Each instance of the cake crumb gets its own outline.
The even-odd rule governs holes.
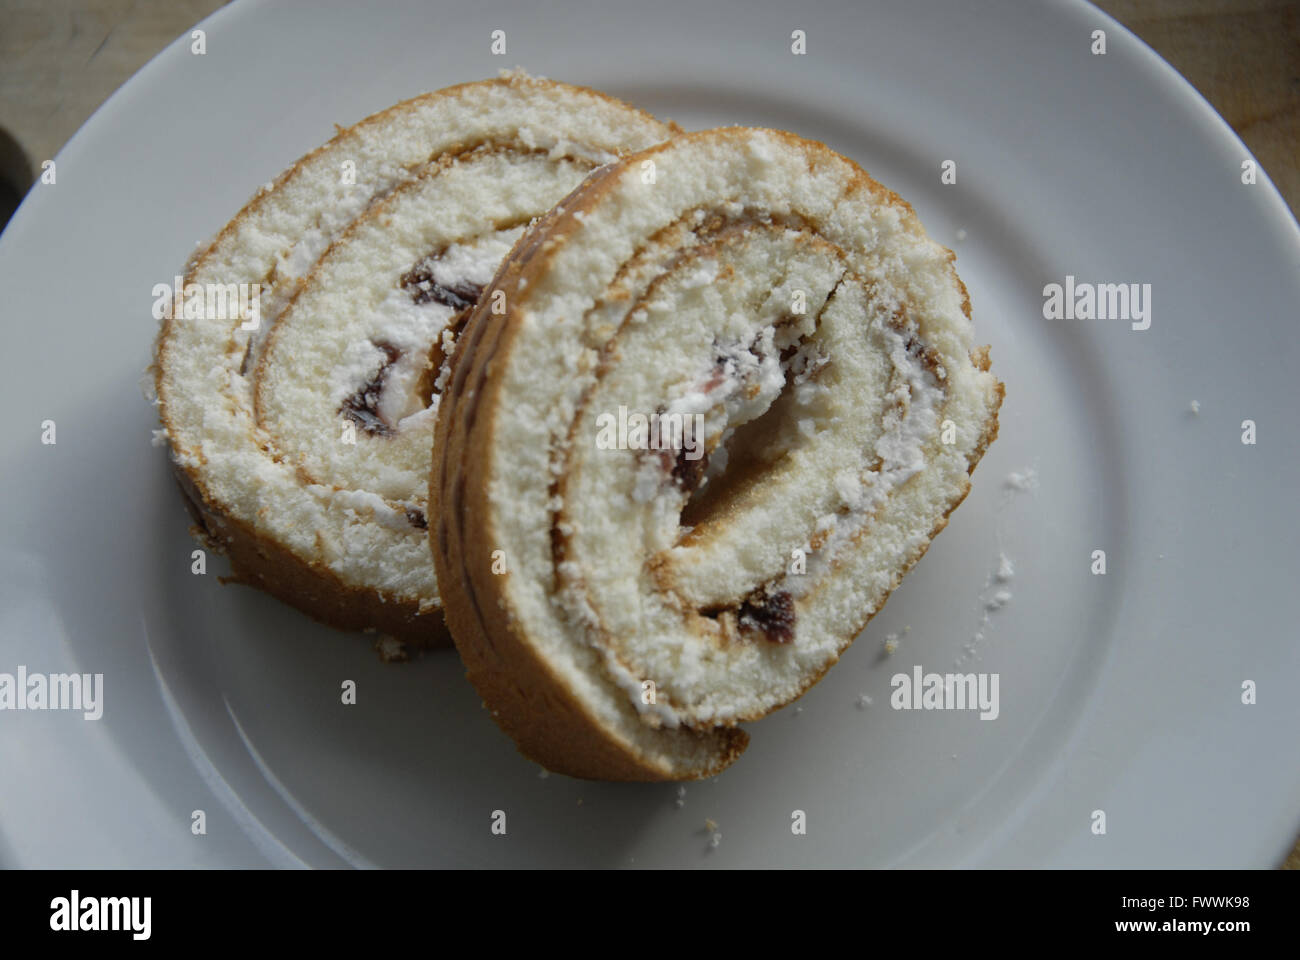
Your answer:
[[[1014,576],[1015,571],[1013,562],[1007,557],[1005,553],[999,553],[998,566],[995,576],[996,581],[1000,583],[1005,583],[1011,580]]]
[[[383,663],[406,662],[410,659],[405,643],[390,635],[377,635],[372,643],[373,648]]]
[[[1011,592],[1006,590],[999,590],[990,598],[986,601],[985,606],[986,610],[992,611],[1000,609],[1009,603],[1012,598]]]
[[[966,230],[963,228],[959,228],[955,234],[957,242],[964,242],[967,238],[968,235]]]
[[[710,848],[715,849],[720,845],[722,836],[718,828],[718,824],[710,818],[706,818],[705,823],[705,831],[710,834],[709,843]]]
[[[856,704],[859,709],[864,710],[871,706],[873,702],[871,697],[864,693],[859,695],[856,700]]]
[[[1015,572],[1014,562],[1000,550],[995,565],[987,577],[977,597],[980,608],[979,622],[969,642],[963,644],[962,651],[954,660],[954,665],[960,667],[972,660],[979,659],[978,650],[985,638],[985,629],[991,622],[991,614],[1005,607],[1013,598],[1012,592],[1004,587],[1014,578]],[[1036,484],[1036,471],[1027,471]],[[997,588],[994,584],[1000,584],[1003,588]]]
[[[1038,474],[1036,469],[1031,467],[1021,471],[1015,471],[1008,474],[1003,482],[1005,487],[1016,492],[1032,492],[1038,488]]]
[[[538,773],[538,779],[548,779],[550,775],[550,771],[545,768],[541,768]]]
[[[686,787],[679,785],[677,788],[676,797],[674,804],[676,808],[680,809],[684,807],[685,803]]]
[[[1200,412],[1200,404],[1198,400],[1192,399],[1189,404],[1188,411],[1193,416],[1198,416]]]
[[[899,644],[899,635],[896,633],[891,633],[886,636],[883,646],[884,655],[888,656],[892,655],[897,651]]]

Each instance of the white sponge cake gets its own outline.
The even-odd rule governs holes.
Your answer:
[[[262,588],[322,620],[347,628],[367,628],[422,644],[443,641],[438,590],[426,540],[426,496],[434,418],[445,373],[461,325],[518,235],[596,167],[660,141],[675,131],[646,114],[597,92],[516,74],[417,97],[367,118],[298,162],[252,200],[187,269],[186,289],[254,287],[259,293],[257,326],[242,316],[180,314],[165,321],[156,349],[156,385],[161,417],[178,475],[208,541],[230,555],[235,578]]]
[[[756,719],[799,696],[833,664],[924,551],[970,488],[970,473],[996,435],[1003,386],[990,374],[987,350],[975,346],[968,299],[948,250],[929,240],[911,208],[852,163],[820,144],[777,131],[729,128],[685,135],[600,170],[522,238],[491,285],[505,294],[504,311],[476,308],[439,410],[431,488],[431,538],[448,621],[471,678],[497,718],[526,754],[555,771],[607,779],[682,779],[709,775],[732,761],[746,743],[738,723]]]

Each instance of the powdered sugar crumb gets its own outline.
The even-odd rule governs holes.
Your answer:
[[[985,640],[985,629],[991,622],[991,613],[1001,610],[1011,602],[1014,594],[1004,586],[1014,578],[1015,570],[1013,561],[1003,552],[999,552],[996,564],[991,571],[979,593],[980,615],[978,626],[970,641],[962,645],[962,651],[954,660],[954,665],[961,666],[978,656],[979,645]]]
[[[1032,492],[1038,489],[1039,483],[1038,471],[1033,467],[1009,473],[1004,480],[1004,487],[1017,492]]]
[[[999,553],[998,567],[994,576],[997,582],[1002,583],[1009,582],[1013,577],[1015,572],[1013,562],[1003,553]]]
[[[1010,591],[1004,590],[999,590],[990,598],[986,601],[985,605],[986,609],[991,611],[1000,609],[1010,602],[1012,595]]]
[[[405,662],[409,659],[409,654],[405,643],[397,638],[389,635],[377,635],[372,642],[373,648],[381,660],[386,663]]]

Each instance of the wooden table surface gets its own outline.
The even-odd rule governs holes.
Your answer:
[[[170,41],[223,4],[224,0],[0,0],[0,178],[16,185],[18,196],[31,182],[42,160],[50,158],[114,90]],[[1300,208],[1300,0],[1097,0],[1099,6],[1133,31],[1180,71],[1237,131],[1296,213]],[[1286,867],[1300,870],[1300,842],[1286,859]]]

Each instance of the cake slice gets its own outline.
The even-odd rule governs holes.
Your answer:
[[[909,205],[824,145],[771,130],[728,128],[684,135],[601,169],[523,236],[490,285],[505,294],[506,310],[475,309],[439,409],[431,487],[430,534],[449,625],[472,682],[524,754],[554,771],[600,779],[661,780],[706,777],[732,762],[747,742],[739,723],[758,719],[802,694],[834,663],[929,545],[970,489],[970,474],[994,438],[1003,390],[973,338],[969,301],[950,252],[929,239]]]
[[[205,539],[231,558],[234,579],[263,589],[318,619],[348,629],[364,628],[419,645],[444,642],[439,596],[426,540],[426,498],[434,415],[459,330],[509,248],[529,224],[575,187],[592,169],[664,139],[675,131],[644,113],[598,92],[516,74],[418,96],[362,121],[296,163],[250,202],[186,269],[186,291],[197,291],[201,309],[180,308],[163,325],[154,358],[159,411],[178,477]],[[254,311],[211,310],[203,292],[255,290]]]

